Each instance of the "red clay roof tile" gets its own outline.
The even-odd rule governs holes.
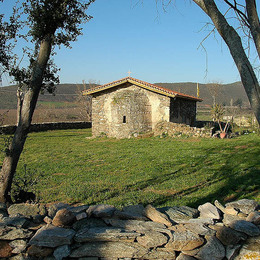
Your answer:
[[[137,79],[130,77],[126,77],[115,81],[99,86],[83,91],[83,95],[89,95],[100,92],[105,90],[119,85],[127,82],[135,84],[138,84],[138,86],[146,88],[157,93],[172,97],[176,97],[198,101],[202,101],[202,99],[189,95],[188,95],[178,92],[162,87],[153,84]]]

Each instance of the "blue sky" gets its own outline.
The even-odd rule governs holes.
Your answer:
[[[167,8],[166,13],[162,9],[161,4],[156,5],[156,0],[98,0],[90,6],[88,13],[94,18],[84,25],[83,35],[72,45],[72,49],[61,48],[56,51],[55,62],[61,69],[59,74],[61,83],[81,83],[83,79],[87,82],[93,80],[104,84],[127,76],[128,69],[132,72],[131,76],[151,83],[160,82],[193,82],[206,83],[214,81],[229,83],[240,80],[236,67],[224,42],[218,37],[210,36],[204,43],[207,55],[203,49],[198,47],[203,38],[208,34],[208,30],[201,30],[209,20],[205,14],[195,4],[190,1],[179,0]],[[13,1],[9,0],[4,4],[4,12],[8,12]],[[7,77],[3,77],[3,85],[8,84]]]

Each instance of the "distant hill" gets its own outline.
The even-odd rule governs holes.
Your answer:
[[[42,94],[39,95],[39,97],[38,101],[47,102],[63,102],[70,103],[75,102],[77,97],[80,92],[86,88],[87,89],[91,86],[87,85],[85,87],[81,84],[61,84],[56,86],[55,94],[50,94],[46,92]],[[0,87],[0,109],[12,109],[16,108],[17,100],[16,96],[17,86],[13,85],[12,86],[2,87]]]
[[[71,103],[75,102],[79,92],[85,89],[82,84],[61,84],[56,87],[55,95],[47,93],[41,94],[39,97],[39,103],[46,102],[50,102]],[[249,102],[246,94],[241,82],[236,82],[231,84],[225,84],[221,85],[215,89],[216,95],[216,102],[223,104],[229,105],[231,100],[236,101],[238,98],[242,100],[244,105],[247,105]],[[16,94],[17,86],[9,86],[7,87],[0,87],[0,109],[12,109],[16,108]],[[186,82],[184,83],[154,83],[157,85],[179,92],[190,95],[197,96],[197,83]],[[207,105],[211,105],[213,101],[213,92],[214,86],[211,84],[199,84],[200,98],[204,99],[201,104]],[[89,85],[86,85],[86,89],[90,87]]]
[[[224,103],[229,106],[232,98],[234,103],[237,99],[241,99],[243,101],[243,105],[248,105],[249,103],[247,95],[241,82],[236,82],[229,84],[225,84],[217,86],[213,84],[199,84],[199,90],[200,96],[203,100],[202,104],[207,104],[211,105],[213,102],[213,97],[215,91],[216,95],[216,102],[222,104]],[[190,95],[195,96],[197,95],[197,83],[188,82],[186,83],[154,83],[159,86],[160,86],[179,92]]]

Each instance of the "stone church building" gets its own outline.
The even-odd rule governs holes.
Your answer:
[[[151,84],[131,77],[127,77],[116,81],[84,91],[83,95],[92,95],[92,134],[94,137],[106,134],[108,137],[127,138],[142,133],[152,131],[158,122],[163,121],[178,123],[183,123],[191,126],[195,123],[196,117],[196,101],[203,101],[199,98],[176,92],[153,84]]]

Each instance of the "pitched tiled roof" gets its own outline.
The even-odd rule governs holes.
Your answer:
[[[151,91],[167,96],[172,97],[176,97],[193,100],[198,101],[202,101],[202,99],[192,96],[184,94],[162,87],[137,79],[131,77],[127,77],[116,81],[99,86],[83,91],[83,95],[90,95],[96,93],[101,92],[107,89],[109,89],[128,82]]]

